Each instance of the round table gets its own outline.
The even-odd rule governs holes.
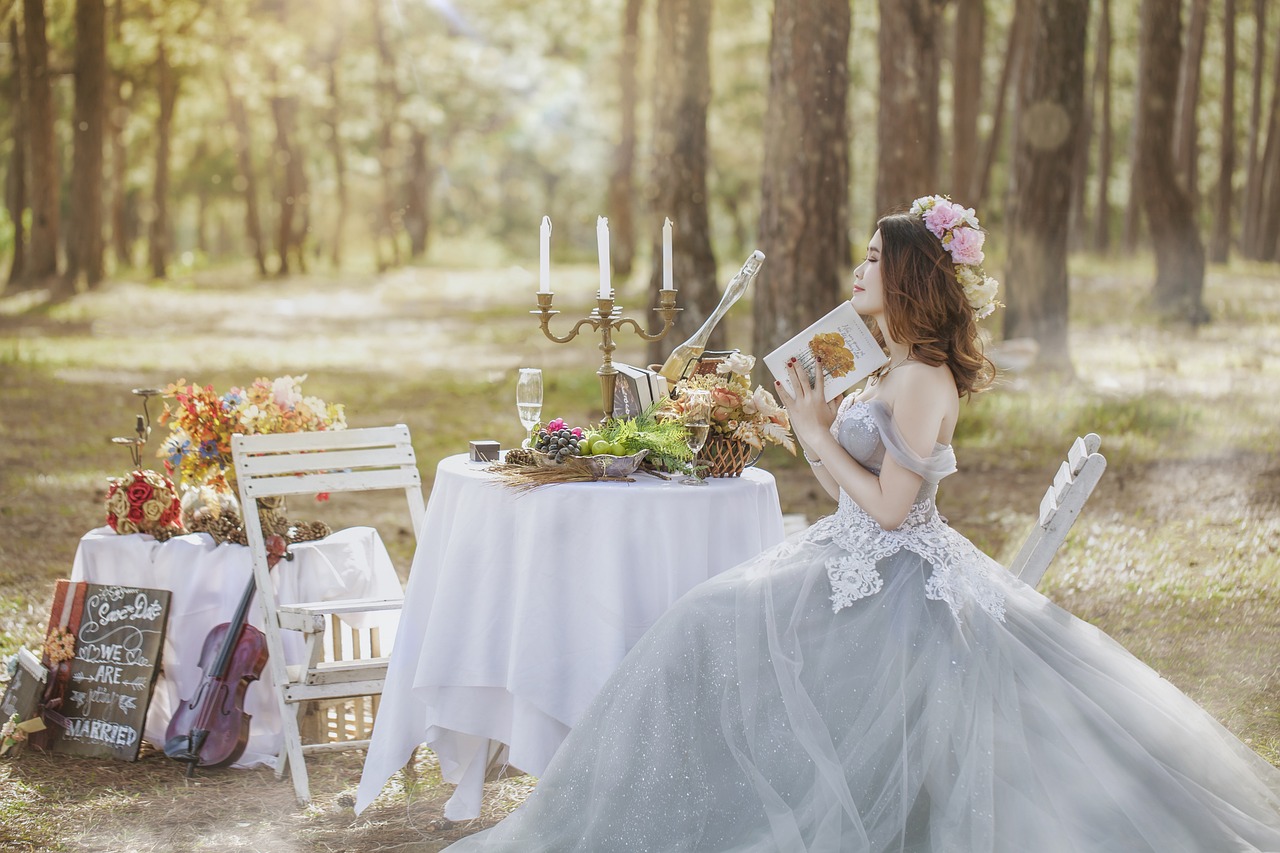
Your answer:
[[[440,462],[408,582],[404,611],[357,796],[357,812],[367,806],[418,745],[426,743],[438,754],[444,780],[458,785],[444,812],[452,820],[478,816],[486,770],[492,757],[535,775],[542,774],[559,744],[629,649],[672,603],[697,584],[752,557],[783,539],[783,524],[774,477],[764,470],[749,467],[740,478],[712,479],[704,486],[691,486],[637,472],[634,482],[555,483],[522,493],[501,482],[485,463],[471,463],[463,454]]]

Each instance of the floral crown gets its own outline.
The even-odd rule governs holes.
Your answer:
[[[935,235],[950,254],[955,266],[957,279],[969,304],[979,320],[986,317],[1002,304],[997,301],[998,281],[986,275],[981,265],[984,259],[983,246],[985,235],[972,208],[965,208],[944,196],[932,195],[916,199],[911,206],[909,213],[922,219],[926,227]]]

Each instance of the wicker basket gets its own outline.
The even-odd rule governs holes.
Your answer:
[[[696,460],[699,468],[705,468],[706,477],[739,477],[745,468],[754,464],[760,451],[743,441],[712,434],[698,455]]]

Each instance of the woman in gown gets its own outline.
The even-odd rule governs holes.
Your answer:
[[[695,588],[668,611],[632,650],[567,738],[529,799],[501,824],[457,842],[449,851],[747,851],[1089,853],[1280,851],[1280,773],[1236,739],[1201,708],[1098,629],[1070,615],[1012,576],[947,525],[933,505],[938,483],[956,468],[951,439],[962,397],[990,382],[990,365],[976,345],[976,319],[994,308],[996,284],[980,271],[982,234],[972,212],[935,195],[882,220],[854,277],[852,304],[877,322],[891,362],[858,398],[830,403],[792,366],[795,399],[780,392],[820,483],[840,501],[836,512],[756,558]]]

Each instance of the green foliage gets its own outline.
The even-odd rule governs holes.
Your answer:
[[[666,470],[678,470],[683,468],[692,460],[693,455],[686,442],[686,431],[679,419],[661,419],[655,416],[661,408],[663,401],[659,401],[634,418],[608,420],[599,430],[603,438],[611,442],[620,442],[628,455],[644,449],[649,451],[645,463]]]

